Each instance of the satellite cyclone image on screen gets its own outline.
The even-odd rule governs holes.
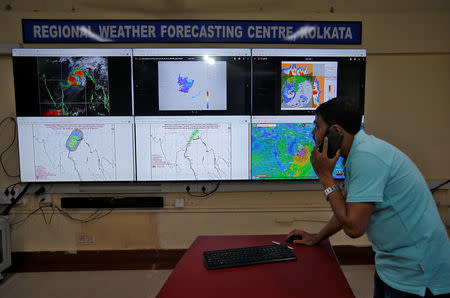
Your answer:
[[[282,63],[281,78],[281,96],[282,100],[281,105],[281,109],[293,109],[312,108],[316,108],[319,104],[324,102],[324,76],[313,75],[313,69],[314,65],[305,63]]]
[[[39,57],[37,62],[38,66],[39,84],[39,96],[40,114],[43,116],[103,116],[110,115],[109,83],[108,80],[108,62],[106,57]]]
[[[315,143],[312,137],[313,123],[282,123],[258,124],[252,123],[252,179],[316,179],[317,177],[310,162],[311,153],[314,149]],[[338,178],[343,178],[343,168],[342,161],[338,161],[338,163],[333,174]]]

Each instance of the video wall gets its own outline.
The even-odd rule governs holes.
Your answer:
[[[20,172],[21,182],[161,181],[205,181],[317,179],[309,159],[315,145],[312,135],[314,112],[318,105],[336,96],[345,95],[356,99],[363,113],[364,105],[366,51],[361,49],[273,49],[160,48],[156,49],[13,49],[14,81],[18,132]],[[340,160],[334,172],[335,178],[343,178],[343,166]]]

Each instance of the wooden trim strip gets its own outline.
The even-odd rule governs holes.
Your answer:
[[[181,249],[162,250],[153,249],[149,250],[119,250],[85,251],[77,251],[76,253],[58,252],[12,252],[12,266],[7,270],[11,272],[33,272],[56,271],[84,271],[107,270],[139,270],[152,269],[156,270],[165,269],[173,269],[178,262],[187,250]]]
[[[75,253],[71,253],[59,251],[55,252],[12,252],[12,266],[5,271],[9,272],[36,272],[59,271],[85,271],[108,270],[154,270],[173,269],[187,250],[185,249],[171,249],[167,250],[153,249],[146,250],[112,250],[90,251],[79,251]],[[340,246],[333,247],[340,265],[355,265],[374,264],[374,253],[370,247]]]

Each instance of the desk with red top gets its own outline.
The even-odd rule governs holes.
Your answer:
[[[328,240],[321,241],[320,245],[311,247],[293,244],[288,244],[295,249],[293,250],[298,260],[229,268],[212,270],[208,270],[204,264],[203,251],[263,245],[271,245],[273,240],[284,244],[285,235],[242,235],[238,236],[198,236],[177,265],[159,293],[158,298],[171,297],[267,297],[305,297],[309,298],[338,297],[354,297],[349,285],[338,263]]]

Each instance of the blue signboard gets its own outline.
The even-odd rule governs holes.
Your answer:
[[[269,21],[199,21],[175,20],[153,21],[131,20],[45,20],[23,19],[23,43],[174,43],[181,43],[185,42],[194,43],[257,43],[320,44],[361,44],[361,22],[303,22]]]

